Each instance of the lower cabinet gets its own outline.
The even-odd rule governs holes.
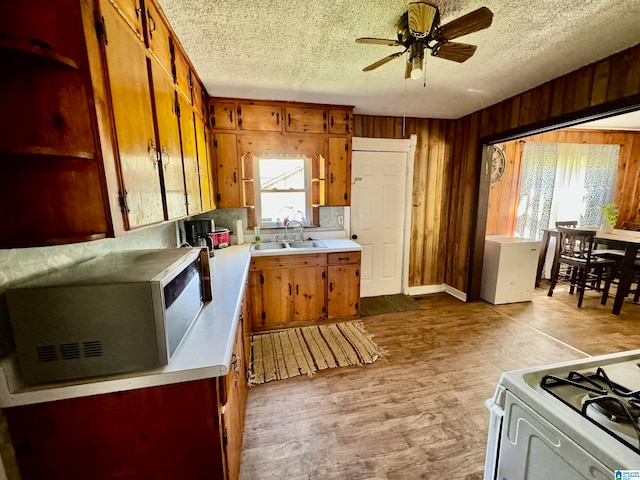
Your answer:
[[[252,258],[249,276],[249,295],[254,329],[260,329],[289,322],[310,321],[341,317],[355,317],[359,316],[360,270],[360,252],[346,252],[344,253],[284,255],[257,257]]]

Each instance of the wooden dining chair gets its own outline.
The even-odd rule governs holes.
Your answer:
[[[561,266],[571,266],[571,274],[567,280],[570,285],[569,293],[573,294],[576,288],[579,294],[578,307],[582,306],[585,291],[589,289],[598,291],[602,293],[601,304],[606,304],[609,290],[614,269],[617,264],[617,260],[593,256],[595,231],[559,226],[555,253],[551,275],[551,282],[547,296],[552,296],[557,283],[562,280]],[[602,289],[602,281],[604,281],[604,286]]]

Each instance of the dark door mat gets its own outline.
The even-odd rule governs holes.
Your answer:
[[[386,295],[361,298],[360,303],[360,312],[361,316],[369,316],[390,313],[417,310],[419,310],[423,308],[409,296],[401,294],[395,294],[393,295]]]

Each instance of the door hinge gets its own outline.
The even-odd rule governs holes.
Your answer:
[[[266,313],[263,311],[261,315],[262,320],[265,320],[266,318]]]
[[[180,112],[180,105],[177,96],[176,96],[174,100],[175,112],[178,117],[180,117],[181,113]]]
[[[359,275],[359,269],[356,269],[356,277],[360,276]]]
[[[169,36],[168,41],[170,54],[171,58],[175,58],[175,48],[173,40],[173,38]]]
[[[323,271],[322,274],[322,279],[325,279],[326,277],[326,272]]]
[[[228,436],[227,427],[224,427],[222,438],[222,442],[225,447],[228,443]]]
[[[324,306],[322,306],[322,313],[325,314],[326,312],[326,307]]]
[[[260,283],[263,284],[264,284],[264,278],[263,274],[260,274]]]
[[[355,304],[355,310],[357,314],[359,310],[359,304],[357,301]]]
[[[348,194],[346,193],[344,193],[344,200],[347,201],[348,199]]]
[[[219,193],[216,194],[216,199],[218,203],[221,201],[221,194]]]
[[[97,37],[100,42],[104,43],[105,47],[108,43],[105,20],[103,16],[98,16],[97,12],[94,12],[94,19]]]
[[[213,144],[214,148],[216,148],[217,150],[218,144],[217,139],[214,139]]]
[[[119,196],[121,209],[126,212],[130,211],[128,207],[127,198],[128,193],[125,189],[124,192],[120,192]]]

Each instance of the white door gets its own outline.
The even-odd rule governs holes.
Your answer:
[[[356,151],[354,146],[352,161],[352,182],[351,227],[352,238],[362,246],[361,289],[361,296],[365,297],[401,293],[402,283],[405,216],[405,191],[407,152],[394,152]]]

